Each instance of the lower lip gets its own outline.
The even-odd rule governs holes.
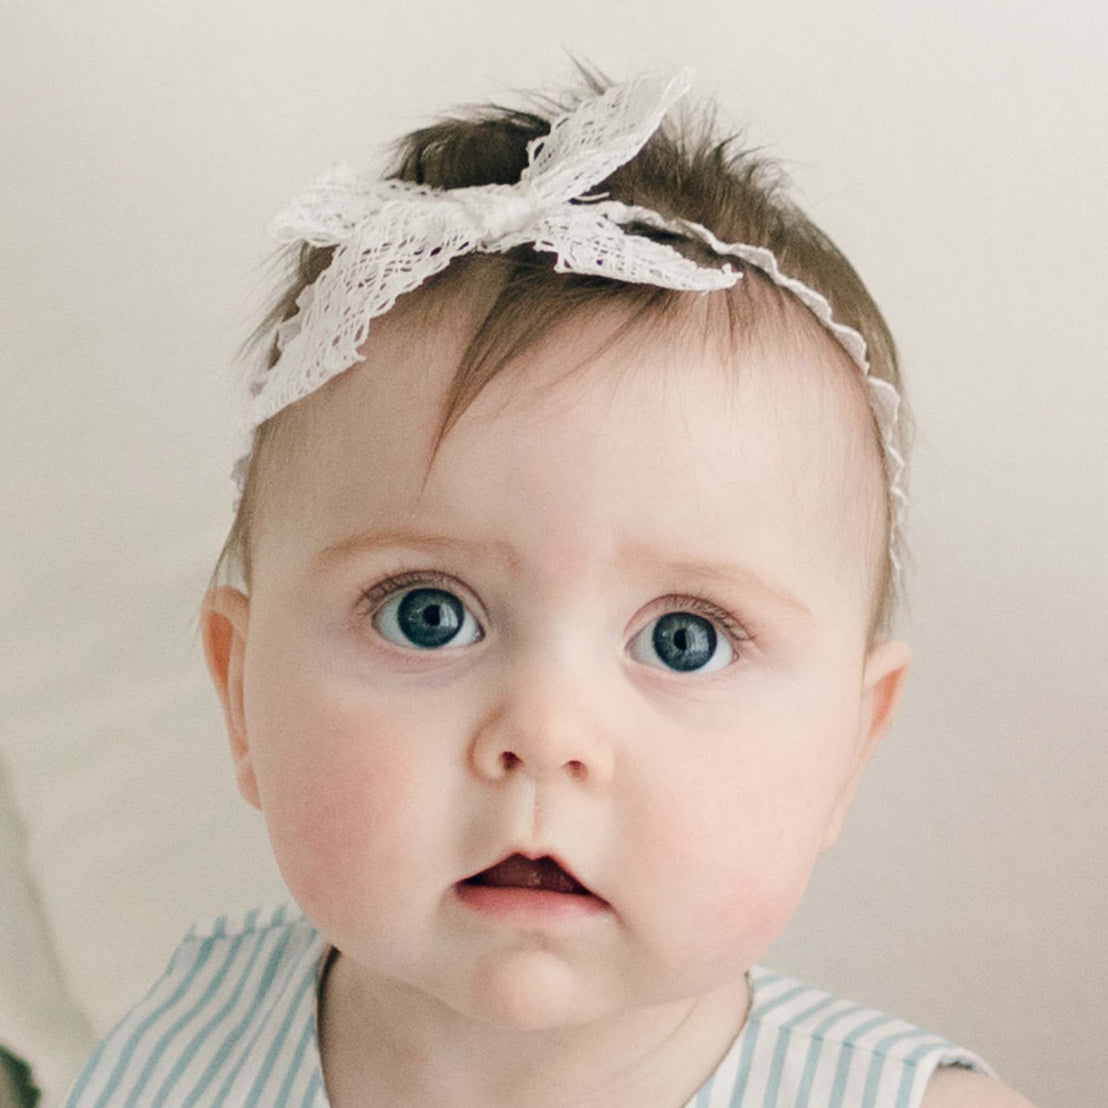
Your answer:
[[[519,922],[548,922],[594,915],[608,910],[607,902],[590,894],[571,894],[517,887],[499,887],[459,883],[456,887],[458,899],[472,909],[487,916]]]

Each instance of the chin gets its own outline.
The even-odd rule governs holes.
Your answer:
[[[600,1018],[612,1009],[596,991],[595,971],[573,963],[567,956],[555,950],[530,947],[525,949],[498,952],[483,959],[477,967],[468,987],[467,1014],[483,1022],[507,1029],[522,1031],[541,1031],[579,1025]]]

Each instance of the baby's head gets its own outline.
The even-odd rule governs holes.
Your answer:
[[[817,856],[833,845],[863,769],[893,715],[907,665],[907,648],[887,637],[893,598],[894,495],[889,454],[863,372],[825,320],[756,265],[726,258],[742,279],[729,288],[697,292],[555,270],[553,254],[519,244],[502,253],[466,252],[371,321],[354,321],[360,360],[259,425],[235,522],[219,567],[239,571],[242,588],[213,586],[204,609],[205,647],[224,706],[241,793],[264,812],[277,860],[293,894],[361,983],[505,1027],[547,1029],[709,992],[741,979],[794,914]],[[845,258],[782,194],[771,167],[690,127],[656,135],[597,188],[609,199],[706,226],[720,241],[770,249],[782,273],[826,297],[835,322],[865,337],[871,374],[899,388],[894,347],[880,313]],[[403,142],[395,177],[437,190],[518,182],[532,141],[550,129],[543,117],[492,109],[417,132]],[[489,869],[512,854],[554,858],[591,892],[520,905],[485,883],[514,879],[512,866]],[[304,314],[335,247],[306,244],[274,323]],[[662,241],[709,272],[724,263],[707,245],[641,219],[627,220],[626,233]],[[411,238],[444,234],[431,220],[412,217]],[[597,215],[596,236],[622,235]]]

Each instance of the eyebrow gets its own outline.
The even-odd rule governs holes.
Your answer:
[[[406,529],[391,530],[357,533],[330,545],[316,555],[314,560],[321,564],[329,564],[355,553],[366,552],[391,546],[413,546],[435,551],[462,550],[472,554],[494,555],[517,571],[522,568],[522,562],[515,550],[510,544],[501,540],[473,540]]]
[[[469,539],[458,536],[447,536],[408,529],[393,529],[353,534],[327,547],[316,555],[314,561],[321,566],[332,564],[354,554],[395,546],[409,546],[437,552],[460,550],[472,555],[493,556],[518,573],[524,563],[510,542],[493,539]],[[661,558],[649,545],[633,543],[622,548],[621,564],[635,566],[653,566],[691,578],[698,578],[722,586],[737,584],[760,591],[781,604],[807,616],[812,613],[800,600],[778,583],[768,580],[747,566],[685,557]]]

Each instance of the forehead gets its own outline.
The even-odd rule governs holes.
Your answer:
[[[297,406],[291,434],[298,445],[262,531],[260,547],[298,562],[352,535],[407,529],[499,542],[540,574],[545,567],[577,575],[601,574],[629,551],[667,552],[741,566],[795,594],[796,588],[843,597],[867,591],[874,498],[858,494],[873,466],[865,401],[818,344],[758,335],[727,356],[705,336],[704,321],[691,311],[681,322],[635,328],[598,354],[622,322],[613,312],[575,319],[554,332],[538,349],[517,359],[484,388],[431,457],[445,397],[469,335],[452,317],[407,311],[375,319],[364,361]]]

